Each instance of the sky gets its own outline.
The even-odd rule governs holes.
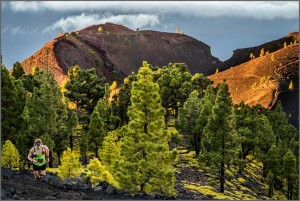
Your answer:
[[[1,1],[1,51],[3,63],[8,69],[12,68],[13,64],[17,61],[21,62],[36,52],[45,44],[57,36],[60,31],[66,32],[79,30],[88,26],[95,24],[99,24],[110,22],[123,25],[133,29],[162,31],[165,32],[175,32],[177,28],[183,30],[185,34],[193,37],[205,43],[210,46],[212,55],[218,58],[222,61],[229,59],[232,55],[234,49],[245,48],[255,46],[284,37],[291,32],[299,31],[299,1],[293,1],[207,1],[127,1],[123,2],[113,1],[32,1],[15,1],[5,2]]]

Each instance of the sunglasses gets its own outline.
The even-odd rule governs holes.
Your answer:
[[[42,144],[39,142],[34,143],[37,145],[38,145]]]

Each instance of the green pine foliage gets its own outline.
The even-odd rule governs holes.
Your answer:
[[[161,76],[157,81],[160,87],[160,92],[162,99],[162,106],[167,110],[168,108],[172,108],[175,112],[175,118],[177,118],[178,114],[178,109],[183,106],[183,104],[187,99],[192,90],[193,90],[191,80],[192,76],[188,69],[186,64],[182,63],[171,63],[167,66],[162,67],[163,72]]]
[[[256,145],[258,137],[257,134],[257,125],[258,121],[257,120],[258,116],[254,110],[248,105],[245,105],[244,102],[243,102],[235,106],[236,129],[236,130],[240,140],[240,152],[239,157],[240,161],[239,170],[240,174],[242,172],[246,164],[246,156],[252,151],[253,151]]]
[[[102,87],[103,79],[97,76],[95,68],[86,70],[79,69],[81,68],[77,65],[70,68],[68,72],[69,79],[65,86],[66,91],[64,93],[65,97],[67,97],[70,101],[75,103],[77,107],[75,110],[77,114],[79,123],[82,125],[85,130],[88,130],[89,123],[91,114],[93,113],[94,109],[97,104],[98,100],[104,96],[104,87]]]
[[[87,178],[90,182],[93,188],[101,182],[105,181],[118,188],[120,188],[118,183],[115,180],[111,174],[106,168],[107,167],[103,166],[101,162],[96,158],[90,160],[88,165],[87,166],[87,170],[88,170],[87,174]]]
[[[189,97],[184,103],[182,108],[179,108],[179,112],[178,118],[176,122],[176,128],[180,130],[186,137],[187,141],[191,147],[195,150],[196,154],[196,158],[199,154],[200,150],[200,144],[202,140],[202,131],[200,131],[200,128],[196,122],[200,117],[201,104],[200,103],[199,93],[195,90],[193,91],[192,91]]]
[[[13,66],[12,76],[16,78],[14,79],[18,79],[24,75],[25,73],[23,68],[19,62],[16,62]]]
[[[124,135],[121,141],[121,158],[115,165],[116,178],[122,189],[127,189],[134,194],[141,192],[151,194],[155,193],[170,194],[174,194],[175,179],[172,164],[177,155],[177,151],[169,151],[168,141],[170,140],[170,136],[167,133],[164,117],[165,111],[161,104],[161,98],[159,92],[159,85],[153,82],[152,72],[149,67],[142,66],[139,70],[137,76],[137,81],[133,82],[131,94],[131,105],[128,109],[128,115],[130,119],[129,125],[125,127]]]
[[[209,152],[204,152],[200,159],[201,160],[209,160],[211,167],[217,170],[220,183],[220,192],[224,193],[225,175],[225,165],[231,164],[236,155],[237,146],[236,139],[237,141],[237,136],[235,132],[235,124],[233,115],[232,104],[229,91],[228,86],[224,81],[220,86],[218,91],[216,97],[215,103],[212,110],[212,113],[209,117],[208,122],[204,130],[205,135],[207,135],[208,140],[210,143],[209,148]]]
[[[256,154],[255,154],[263,163],[264,164],[263,169],[263,174],[266,178],[267,174],[266,167],[266,162],[267,154],[272,145],[276,142],[276,137],[273,132],[272,127],[269,121],[266,116],[262,115],[261,116],[258,120],[258,130],[259,132],[257,133],[258,137],[256,149]]]
[[[272,197],[273,193],[274,183],[275,178],[278,176],[279,176],[281,169],[279,151],[275,144],[273,144],[267,153],[265,161],[265,168],[268,173],[267,172],[268,178],[268,184],[269,186],[268,197]]]
[[[212,109],[215,101],[216,96],[214,91],[212,85],[208,85],[205,91],[205,95],[201,100],[200,106],[201,104],[200,114],[197,119],[196,122],[197,126],[201,136],[202,136],[199,145],[200,145],[199,149],[201,153],[202,155],[204,151],[204,150],[209,151],[210,143],[208,139],[208,137],[205,132],[204,134],[204,129],[206,126],[208,122],[209,117],[212,113]]]
[[[293,196],[293,185],[295,185],[295,181],[297,176],[296,173],[296,158],[291,150],[289,149],[284,156],[283,161],[283,176],[286,178],[287,182],[287,199],[295,199]],[[294,189],[297,191],[298,189],[299,188]]]
[[[120,125],[124,125],[129,123],[129,118],[127,114],[128,107],[131,105],[130,97],[131,97],[132,82],[136,81],[138,79],[137,78],[136,74],[132,72],[129,76],[124,79],[124,82],[119,91],[118,94],[113,96],[112,104],[112,108],[114,116],[118,116],[120,120]]]
[[[113,165],[120,157],[120,147],[118,146],[119,138],[120,133],[119,135],[120,130],[113,130],[115,131],[108,132],[107,136],[105,137],[103,142],[102,149],[99,150],[99,155],[104,166],[105,165],[111,172],[113,169]]]
[[[14,81],[14,77],[11,76],[5,66],[2,65],[1,68],[1,140],[3,143],[7,140],[9,140],[13,143],[16,144],[17,135],[19,130],[21,129],[18,121],[18,117],[22,114],[22,104],[20,101],[18,94],[17,88]]]
[[[93,151],[96,155],[98,158],[98,150],[102,145],[102,143],[106,134],[104,128],[104,123],[103,119],[100,115],[98,111],[96,109],[99,106],[97,105],[94,111],[91,116],[91,118],[89,126],[89,132],[88,137],[90,138],[89,143],[89,149]],[[98,103],[102,100],[100,99]]]
[[[193,90],[197,90],[199,94],[199,97],[203,97],[206,90],[208,86],[211,86],[212,82],[210,79],[202,74],[196,73],[196,74],[192,76],[191,81]]]
[[[61,165],[57,168],[59,169],[58,174],[59,177],[63,179],[72,178],[74,178],[80,175],[81,165],[81,164],[79,161],[79,157],[73,150],[72,152],[70,148],[67,148],[67,150],[63,152],[61,159]]]
[[[284,140],[288,138],[290,138],[289,135],[290,133],[288,127],[287,129],[288,125],[289,127],[288,118],[285,112],[284,111],[280,101],[278,101],[274,110],[275,111],[270,112],[268,116],[268,118],[270,122],[274,133],[276,137],[276,144],[278,144],[279,139]]]
[[[105,86],[105,94],[103,98],[99,99],[99,100],[92,114],[89,126],[89,133],[90,141],[89,139],[90,145],[90,149],[94,151],[97,157],[98,157],[98,149],[101,149],[104,138],[110,130],[112,130],[116,129],[119,125],[119,118],[113,115],[112,106],[109,102],[109,97],[110,91],[109,86],[107,83]]]
[[[3,146],[2,145],[1,156],[1,166],[4,167],[8,168],[19,167],[19,162],[20,158],[19,153],[15,146],[14,145],[10,140],[6,140]]]

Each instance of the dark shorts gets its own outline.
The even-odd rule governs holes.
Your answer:
[[[35,166],[37,165],[33,164],[33,170],[35,171],[42,170],[46,170],[46,163],[42,166]]]

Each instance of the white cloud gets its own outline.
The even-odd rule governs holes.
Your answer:
[[[20,34],[25,34],[25,31],[22,27],[18,26],[15,27],[7,26],[6,27],[5,26],[3,30],[2,28],[1,34],[4,35],[6,33],[7,33],[14,36]]]
[[[67,18],[62,18],[50,26],[45,28],[43,31],[43,33],[60,30],[66,32],[78,30],[94,24],[102,24],[108,22],[110,22],[118,24],[122,24],[132,29],[141,28],[148,26],[154,26],[158,24],[159,24],[159,20],[158,16],[154,15],[147,14],[127,15],[115,15],[117,16],[111,15],[101,16],[97,14],[88,14],[82,13],[81,15],[71,16],[65,17]]]
[[[228,1],[224,2],[212,1],[179,1],[181,2],[175,1],[147,1],[128,1],[124,2],[110,1],[73,1],[75,2],[67,1],[51,1],[29,2],[10,2],[10,8],[16,12],[37,12],[46,10],[59,12],[76,11],[90,11],[117,12],[125,14],[132,13],[167,14],[179,14],[183,16],[206,17],[222,17],[226,16],[239,17],[245,17],[257,19],[273,19],[277,18],[288,19],[299,19],[299,2],[295,1],[238,1]]]

